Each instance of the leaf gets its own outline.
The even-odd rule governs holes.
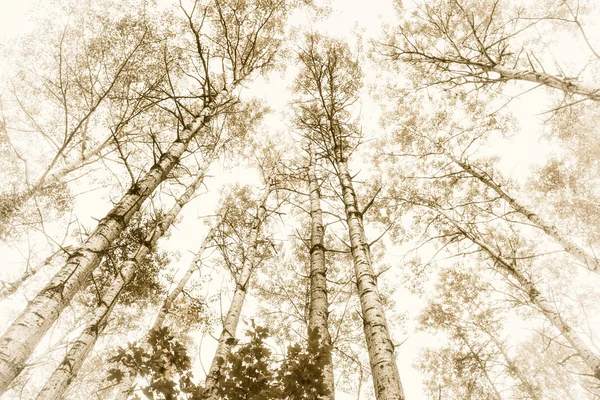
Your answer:
[[[123,372],[119,369],[117,368],[113,368],[108,370],[108,373],[107,380],[111,381],[116,380],[117,384],[121,382],[124,376]]]

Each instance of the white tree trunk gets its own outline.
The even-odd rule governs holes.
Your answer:
[[[366,239],[362,218],[350,175],[345,160],[335,160],[341,187],[349,233],[358,291],[360,299],[364,329],[370,361],[376,398],[380,400],[404,400],[405,398],[399,374],[396,363],[394,346],[389,333],[384,309],[379,294],[373,269],[369,246]]]
[[[524,216],[532,223],[552,238],[570,254],[583,264],[584,267],[593,273],[600,274],[600,260],[584,251],[584,250],[569,239],[561,234],[555,226],[546,222],[543,219],[510,196],[490,178],[475,170],[472,166],[449,153],[444,151],[446,155],[467,172],[493,190],[518,212]]]
[[[232,300],[227,314],[223,322],[223,327],[213,359],[205,380],[203,398],[213,400],[217,400],[216,389],[216,382],[221,373],[222,368],[227,358],[228,353],[232,345],[231,341],[235,338],[238,323],[249,284],[255,264],[256,252],[258,244],[258,237],[260,229],[266,217],[266,204],[272,189],[271,185],[268,184],[254,219],[250,234],[248,240],[248,247],[246,257],[238,276],[234,277],[236,286]]]
[[[212,239],[215,229],[216,228],[212,228],[204,239],[198,251],[195,255],[186,272],[177,285],[168,295],[165,299],[158,313],[152,326],[149,331],[142,340],[142,347],[148,346],[147,340],[151,331],[155,331],[161,328],[173,303],[183,290],[195,271],[199,269],[199,265],[203,254]],[[133,392],[135,380],[137,377],[137,371],[129,369],[124,375],[123,379],[116,389],[115,400],[126,400]]]
[[[145,176],[135,183],[111,211],[99,222],[98,226],[81,247],[70,256],[65,266],[56,274],[45,288],[31,301],[23,312],[0,339],[0,395],[4,392],[13,379],[21,372],[26,361],[48,329],[80,289],[99,263],[106,250],[125,228],[134,214],[145,200],[164,179],[177,163],[190,142],[210,120],[217,106],[224,103],[232,89],[225,88],[216,98],[214,102],[207,106],[197,118],[179,134],[178,138],[152,167]]]
[[[319,345],[321,353],[316,358],[323,367],[323,382],[330,392],[327,396],[321,395],[319,399],[334,399],[335,390],[334,385],[334,372],[331,352],[332,348],[331,337],[328,327],[329,304],[327,290],[324,239],[324,229],[320,199],[319,184],[316,177],[314,153],[311,147],[310,156],[310,161],[307,174],[308,178],[310,197],[311,237],[310,260],[310,305],[308,327],[309,333],[315,330],[319,333]]]
[[[585,96],[594,101],[600,101],[600,87],[595,85],[590,84],[567,78],[559,77],[542,72],[532,71],[524,71],[500,65],[496,65],[485,69],[499,73],[503,78],[527,81],[547,86],[561,90],[567,93],[579,94]]]
[[[83,331],[75,341],[61,363],[54,371],[37,397],[38,400],[57,400],[62,399],[70,384],[77,375],[80,369],[108,322],[109,316],[122,290],[132,279],[138,266],[138,259],[124,262],[121,266],[120,273],[114,280],[109,288],[102,296],[99,306],[95,309],[94,314],[90,323]]]
[[[152,250],[158,241],[174,222],[184,205],[191,200],[195,192],[202,182],[208,165],[205,165],[202,172],[198,174],[196,178],[167,214],[162,221],[158,221],[153,231],[140,246],[133,259],[123,262],[119,269],[120,273],[113,281],[111,285],[101,297],[100,304],[95,310],[92,319],[72,346],[63,360],[51,376],[44,387],[38,395],[38,400],[49,399],[61,399],[71,382],[76,376],[88,355],[107,324],[112,310],[121,292],[134,276],[139,265]]]

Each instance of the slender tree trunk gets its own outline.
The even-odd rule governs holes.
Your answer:
[[[38,400],[57,400],[62,399],[70,384],[77,375],[81,367],[94,346],[98,338],[102,333],[108,322],[111,311],[116,303],[121,292],[124,288],[132,279],[138,266],[139,259],[125,261],[121,266],[119,275],[114,279],[111,285],[108,289],[102,296],[100,300],[100,305],[95,309],[94,314],[90,323],[83,331],[75,341],[61,363],[54,371],[37,397]],[[148,252],[142,251],[141,254],[145,254]]]
[[[254,267],[258,242],[258,237],[260,229],[266,217],[266,203],[273,187],[268,183],[254,219],[248,241],[248,250],[242,267],[237,277],[234,277],[236,286],[232,300],[227,314],[223,323],[223,327],[213,359],[205,380],[203,398],[213,400],[217,400],[216,387],[217,380],[220,375],[235,336],[243,305]]]
[[[555,226],[546,222],[536,214],[521,204],[508,194],[489,177],[475,170],[472,166],[444,150],[444,153],[465,171],[493,190],[515,210],[527,218],[530,222],[543,231],[553,239],[570,254],[583,264],[586,269],[600,275],[600,260],[597,258],[587,253],[581,248],[569,239],[561,234]]]
[[[162,328],[164,321],[173,303],[183,290],[194,272],[198,269],[201,262],[202,255],[208,246],[214,234],[215,228],[211,228],[208,234],[204,239],[198,251],[195,255],[186,272],[177,285],[166,297],[159,311],[151,328],[142,340],[142,346],[148,346],[147,340],[151,332]],[[125,400],[133,393],[135,381],[137,377],[137,371],[129,368],[121,382],[117,387],[116,394],[114,400]]]
[[[521,80],[535,83],[558,89],[568,93],[578,94],[587,97],[592,100],[596,101],[600,101],[600,86],[590,84],[571,79],[560,77],[537,71],[524,71],[500,65],[483,68],[489,71],[493,71],[500,74],[502,78],[507,79]]]
[[[195,192],[202,182],[208,165],[205,165],[203,170],[178,200],[161,222],[157,221],[156,227],[139,248],[134,257],[130,260],[123,262],[119,269],[120,273],[113,281],[111,285],[101,297],[100,304],[95,310],[91,321],[74,343],[61,363],[56,369],[38,395],[37,399],[61,399],[71,382],[76,376],[88,355],[93,348],[98,338],[102,333],[108,322],[112,310],[125,286],[133,279],[139,265],[155,246],[158,241],[174,222],[184,205],[191,200]]]
[[[311,147],[310,154],[310,163],[308,169],[308,177],[310,196],[311,234],[310,263],[310,304],[308,328],[309,334],[316,330],[319,335],[319,353],[317,360],[323,367],[323,381],[329,391],[329,395],[320,395],[319,399],[334,399],[335,395],[334,380],[334,373],[331,350],[332,346],[330,333],[328,327],[329,306],[326,279],[326,273],[324,239],[324,229],[320,199],[319,185],[316,177],[314,152]]]
[[[487,253],[499,268],[499,270],[505,277],[514,279],[519,283],[520,287],[527,295],[531,303],[536,306],[554,327],[560,332],[563,337],[571,346],[576,353],[589,368],[592,374],[596,379],[600,380],[600,356],[593,352],[566,321],[561,316],[543,296],[531,280],[530,280],[520,271],[515,263],[511,263],[492,250],[492,248],[474,235],[466,230],[459,224],[455,221],[436,208],[434,208],[439,213],[445,217],[462,235],[478,246],[486,253]],[[429,201],[425,200],[426,204],[435,207]]]
[[[93,148],[89,149],[80,157],[78,157],[63,167],[53,170],[43,177],[28,194],[27,199],[33,196],[39,190],[50,187],[62,181],[65,176],[74,171],[82,167],[87,161],[96,156],[110,143],[110,139],[109,139]]]
[[[360,300],[365,334],[370,361],[376,398],[380,400],[404,400],[405,398],[395,358],[395,349],[389,333],[383,305],[380,298],[373,269],[369,246],[366,239],[361,213],[358,208],[358,203],[350,174],[347,168],[346,160],[336,160],[336,165],[343,198],[350,239],[352,255],[354,260],[355,273]]]
[[[23,312],[0,339],[0,395],[4,392],[13,379],[21,372],[25,363],[41,339],[53,323],[90,276],[99,263],[106,250],[125,228],[134,214],[145,200],[168,175],[171,170],[177,163],[190,142],[210,120],[217,106],[224,103],[233,88],[226,88],[217,95],[215,101],[205,107],[200,116],[198,117],[180,133],[178,138],[151,168],[146,175],[136,182],[111,211],[99,222],[98,226],[81,247],[70,256],[65,266],[58,272],[44,289],[31,301]]]

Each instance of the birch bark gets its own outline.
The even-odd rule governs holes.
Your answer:
[[[319,354],[317,358],[319,364],[324,365],[323,372],[324,385],[329,389],[329,394],[319,396],[320,399],[334,399],[334,374],[331,351],[332,344],[328,324],[329,307],[326,278],[327,270],[325,263],[324,229],[320,199],[320,192],[316,174],[314,151],[311,147],[308,174],[310,197],[311,237],[310,260],[310,303],[308,329],[309,333],[316,329],[319,335]]]
[[[341,187],[349,233],[358,291],[360,299],[364,329],[370,361],[376,398],[380,400],[404,400],[405,398],[395,358],[395,349],[389,333],[383,305],[378,290],[369,248],[364,230],[362,215],[358,208],[358,204],[351,177],[344,159],[335,162]]]
[[[506,79],[511,79],[532,82],[561,90],[567,93],[579,94],[595,101],[600,101],[600,87],[598,86],[570,79],[559,77],[542,72],[534,71],[523,71],[501,65],[494,65],[494,66],[483,68],[487,70],[496,72]]]
[[[146,175],[136,182],[110,212],[99,222],[98,226],[81,247],[69,257],[66,264],[28,305],[23,312],[0,339],[0,395],[4,392],[13,379],[20,373],[29,357],[43,336],[98,265],[103,253],[125,228],[134,214],[145,200],[164,179],[177,163],[190,142],[211,119],[217,107],[225,102],[230,95],[232,87],[226,87],[216,96],[215,100],[205,107],[199,116],[180,133],[178,138],[151,168]]]
[[[266,203],[272,190],[272,185],[268,184],[256,214],[253,221],[253,225],[248,240],[248,250],[242,267],[237,277],[234,277],[236,286],[230,307],[223,323],[223,328],[219,338],[217,348],[205,380],[203,398],[211,400],[218,400],[216,392],[216,382],[221,373],[223,365],[227,358],[231,346],[231,340],[235,338],[237,327],[245,298],[254,267],[258,242],[258,235],[261,227],[266,217]]]
[[[53,373],[37,397],[38,400],[51,399],[61,399],[72,381],[76,376],[88,355],[93,348],[98,338],[102,333],[108,322],[112,310],[118,299],[119,295],[124,288],[133,278],[139,265],[155,246],[158,241],[174,222],[184,205],[191,200],[195,192],[202,182],[208,165],[205,165],[202,171],[170,210],[163,220],[158,222],[153,232],[149,235],[131,260],[125,261],[119,269],[120,273],[113,281],[101,298],[100,304],[96,309],[90,322],[77,339],[61,363]]]

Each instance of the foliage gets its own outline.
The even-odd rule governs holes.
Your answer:
[[[299,344],[289,345],[285,359],[278,362],[266,342],[269,338],[269,329],[256,325],[252,322],[252,329],[246,331],[248,341],[242,344],[236,339],[229,339],[238,344],[229,353],[221,373],[217,380],[217,392],[220,399],[227,400],[267,400],[271,399],[304,400],[314,399],[319,395],[325,395],[329,392],[323,382],[323,365],[318,362],[318,355],[322,352],[331,350],[319,348],[318,334],[316,330],[310,333],[306,350]],[[149,398],[163,398],[167,400],[178,398],[195,399],[202,399],[204,391],[201,385],[197,385],[192,382],[191,362],[186,349],[169,332],[169,328],[162,328],[156,331],[151,331],[148,342],[150,347],[146,349],[132,343],[126,348],[119,348],[116,355],[108,361],[121,363],[134,370],[148,383],[140,389]],[[107,380],[117,382],[122,381],[123,373],[119,368],[113,368],[108,371]]]
[[[328,391],[323,382],[323,365],[318,362],[319,352],[331,350],[319,349],[318,332],[315,330],[311,332],[308,339],[308,346],[305,351],[300,344],[295,344],[288,347],[286,356],[276,369],[272,352],[265,342],[269,337],[268,329],[255,325],[252,320],[252,329],[246,332],[250,340],[245,344],[241,345],[229,355],[225,364],[224,372],[218,379],[218,391],[222,399],[232,400],[251,399],[255,400],[268,399],[288,399],[292,400],[313,399],[320,395],[326,395]]]
[[[157,212],[153,217],[137,215],[119,238],[115,241],[97,270],[91,280],[91,286],[96,293],[100,293],[111,284],[113,278],[119,273],[118,269],[121,263],[134,257],[141,245],[146,245],[149,237],[158,223],[165,215],[161,212]],[[125,288],[119,297],[119,302],[123,305],[129,305],[139,301],[155,301],[165,291],[160,281],[161,273],[170,260],[166,253],[152,248],[150,252],[139,264],[134,278]],[[91,305],[95,301],[91,293],[92,297],[87,300]]]
[[[167,400],[179,398],[180,394],[192,394],[198,389],[191,380],[192,376],[191,370],[191,361],[184,346],[171,335],[168,328],[164,327],[150,332],[148,339],[149,348],[143,348],[135,344],[129,344],[127,348],[119,348],[116,354],[107,361],[121,363],[135,371],[141,376],[149,382],[141,388],[144,395],[149,399],[161,398]],[[124,373],[118,368],[111,368],[108,372],[107,380],[121,382]]]

